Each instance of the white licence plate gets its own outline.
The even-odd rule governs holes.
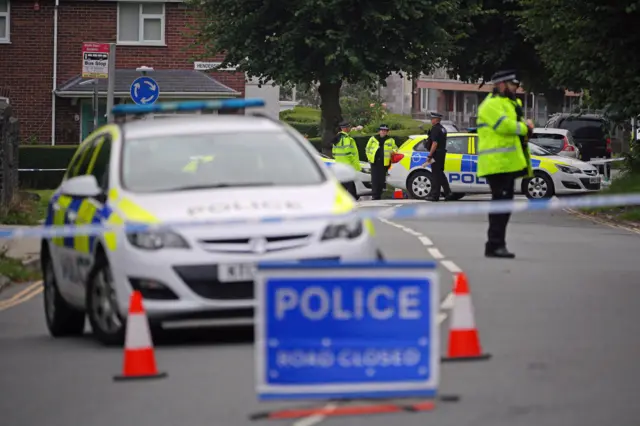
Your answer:
[[[218,264],[218,280],[221,282],[229,282],[252,281],[254,280],[254,271],[255,267],[254,264],[246,264],[241,263],[237,264]]]
[[[600,177],[598,176],[594,177],[590,177],[589,182],[593,184],[600,183]]]

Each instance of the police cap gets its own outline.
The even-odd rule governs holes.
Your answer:
[[[427,114],[429,114],[429,118],[433,119],[434,118],[443,118],[443,115],[437,112],[433,111],[432,111]]]
[[[348,121],[344,120],[340,122],[339,125],[340,128],[346,128],[350,127],[350,123]]]
[[[495,84],[503,82],[508,82],[516,84],[519,84],[519,80],[517,78],[515,70],[503,70],[501,71],[495,72],[491,78],[491,84]]]
[[[389,130],[389,129],[388,125],[384,124],[382,124],[379,126],[379,130]]]

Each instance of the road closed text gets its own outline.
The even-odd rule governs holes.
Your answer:
[[[349,349],[333,350],[329,349],[319,350],[276,350],[276,363],[279,368],[331,368],[335,366],[343,368],[365,368],[388,367],[412,367],[420,364],[422,360],[422,352],[417,348],[410,347],[399,349],[376,349],[372,348],[360,349]]]
[[[325,319],[338,320],[361,320],[370,319],[384,321],[392,318],[403,320],[417,320],[422,318],[421,302],[420,298],[421,288],[417,286],[405,286],[394,288],[387,286],[378,286],[370,288],[362,287],[356,287],[348,289],[338,287],[328,288],[310,286],[303,289],[298,289],[291,287],[282,287],[277,289],[275,293],[275,319],[281,321],[286,320],[289,313],[300,315],[305,319],[313,321],[320,321]]]

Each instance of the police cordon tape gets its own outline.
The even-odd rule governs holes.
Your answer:
[[[529,211],[549,211],[573,208],[593,208],[640,205],[640,193],[621,195],[600,195],[520,201],[482,201],[470,203],[456,203],[436,204],[427,202],[423,205],[402,205],[392,209],[388,207],[371,209],[360,209],[344,214],[303,215],[297,216],[265,216],[254,218],[176,221],[169,221],[152,224],[130,222],[123,225],[80,225],[48,226],[13,228],[0,228],[0,239],[70,237],[82,235],[93,236],[109,231],[124,229],[128,233],[169,230],[176,228],[222,225],[226,226],[254,224],[277,223],[310,220],[335,220],[360,218],[365,219],[382,219],[393,220],[422,219],[494,213],[513,213]]]

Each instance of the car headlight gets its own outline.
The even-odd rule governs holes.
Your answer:
[[[143,232],[127,233],[127,238],[130,243],[136,247],[148,250],[158,250],[164,248],[189,248],[188,244],[182,236],[170,231],[148,231]]]
[[[556,165],[556,167],[562,171],[562,172],[570,174],[575,174],[582,173],[582,171],[578,168],[573,166],[563,165]]]
[[[346,222],[341,223],[337,223],[329,225],[325,230],[322,236],[322,240],[329,240],[338,238],[353,239],[359,237],[363,232],[364,227],[361,219],[357,218]]]

